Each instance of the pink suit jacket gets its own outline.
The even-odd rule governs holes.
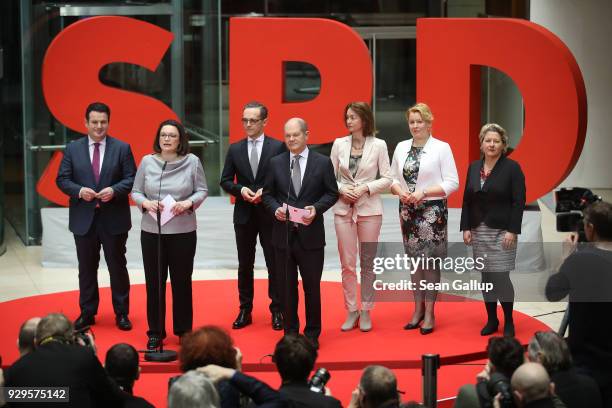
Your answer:
[[[339,190],[347,186],[358,186],[366,184],[369,189],[369,193],[364,194],[353,206],[358,216],[383,215],[383,207],[380,194],[388,191],[392,181],[387,145],[385,141],[372,136],[366,137],[363,154],[354,178],[349,169],[349,158],[351,153],[352,135],[335,139],[330,156],[333,165]],[[351,205],[340,198],[333,207],[334,215],[347,215],[351,209]]]

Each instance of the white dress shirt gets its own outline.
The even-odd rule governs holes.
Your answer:
[[[419,172],[415,189],[422,190],[438,185],[445,191],[445,198],[458,189],[459,185],[459,181],[456,167],[451,149],[448,143],[442,141],[430,136],[423,148],[420,158]],[[393,185],[399,184],[403,190],[408,191],[408,186],[403,176],[403,170],[405,162],[412,145],[412,139],[400,142],[395,149],[391,166],[391,171],[393,178]],[[440,197],[428,197],[424,200],[431,200],[440,199]]]

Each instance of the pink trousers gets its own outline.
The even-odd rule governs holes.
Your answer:
[[[372,310],[374,303],[374,294],[373,283],[375,279],[371,257],[375,255],[374,250],[363,251],[361,243],[377,243],[382,223],[382,215],[368,216],[357,216],[355,223],[351,212],[344,216],[336,215],[334,220],[342,271],[342,281],[344,296],[345,308],[351,312],[359,310],[357,303],[357,290],[358,286],[356,268],[357,254],[360,253],[361,279],[361,310]],[[370,256],[365,255],[370,252]]]

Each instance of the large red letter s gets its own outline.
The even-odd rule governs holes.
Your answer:
[[[99,80],[99,70],[107,64],[119,62],[140,65],[154,72],[173,39],[172,33],[152,24],[125,17],[94,17],[72,24],[55,37],[47,50],[43,63],[42,80],[43,93],[50,111],[58,121],[78,132],[84,133],[84,113],[87,105],[94,101],[104,102],[112,108],[109,134],[131,144],[137,163],[146,154],[150,152],[153,138],[159,123],[165,119],[177,119],[176,114],[161,102],[153,98],[104,85]],[[37,190],[43,197],[58,204],[67,205],[67,197],[55,186],[55,179],[62,157],[62,153],[55,153],[38,183]]]
[[[372,66],[368,50],[364,42],[354,30],[343,24],[332,20],[300,18],[232,18],[230,24],[230,143],[244,136],[240,120],[244,103],[254,99],[263,103],[270,109],[270,117],[266,130],[275,137],[281,137],[285,121],[294,116],[301,116],[308,122],[311,134],[307,143],[314,144],[329,143],[339,136],[347,134],[342,118],[342,111],[345,105],[352,101],[372,101]],[[288,61],[306,62],[315,66],[320,73],[321,85],[319,95],[312,100],[304,102],[284,102],[284,79],[283,64]]]
[[[569,50],[558,37],[542,27],[530,22],[516,19],[419,19],[417,23],[417,99],[430,104],[436,117],[434,132],[452,145],[459,173],[463,178],[469,161],[478,158],[479,150],[477,134],[481,125],[480,110],[480,66],[489,66],[504,72],[514,80],[523,96],[525,113],[524,130],[521,141],[510,157],[520,163],[526,177],[528,203],[549,192],[565,179],[576,163],[584,143],[587,118],[587,107],[585,86],[577,63]],[[460,206],[461,194],[454,194],[450,200],[453,207]]]

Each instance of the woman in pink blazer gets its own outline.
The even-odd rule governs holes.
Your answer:
[[[342,278],[345,306],[347,310],[347,317],[341,329],[347,331],[355,328],[359,320],[360,331],[369,331],[372,327],[370,314],[374,301],[374,275],[371,258],[364,255],[372,250],[363,250],[362,243],[377,242],[382,224],[383,208],[380,193],[387,191],[392,182],[387,146],[384,140],[379,139],[374,136],[376,132],[373,114],[369,105],[364,102],[352,102],[345,107],[344,114],[345,124],[351,135],[335,139],[331,153],[331,158],[337,178],[340,198],[333,208],[335,226],[342,271]],[[357,287],[356,263],[358,248],[360,253],[361,277],[361,308],[357,301]]]
[[[393,176],[392,193],[399,196],[399,206],[401,230],[406,253],[410,256],[445,257],[447,246],[447,197],[458,189],[458,175],[451,149],[449,144],[435,138],[431,134],[433,116],[428,106],[422,103],[418,103],[405,112],[412,139],[400,142],[395,149],[391,167]],[[440,270],[433,267],[429,269],[420,268],[412,272],[411,279],[416,288],[414,292],[415,310],[409,323],[404,326],[405,330],[417,329],[420,325],[420,333],[424,335],[432,333],[434,329],[434,307],[437,294],[437,290],[421,289],[423,284],[440,282]]]

